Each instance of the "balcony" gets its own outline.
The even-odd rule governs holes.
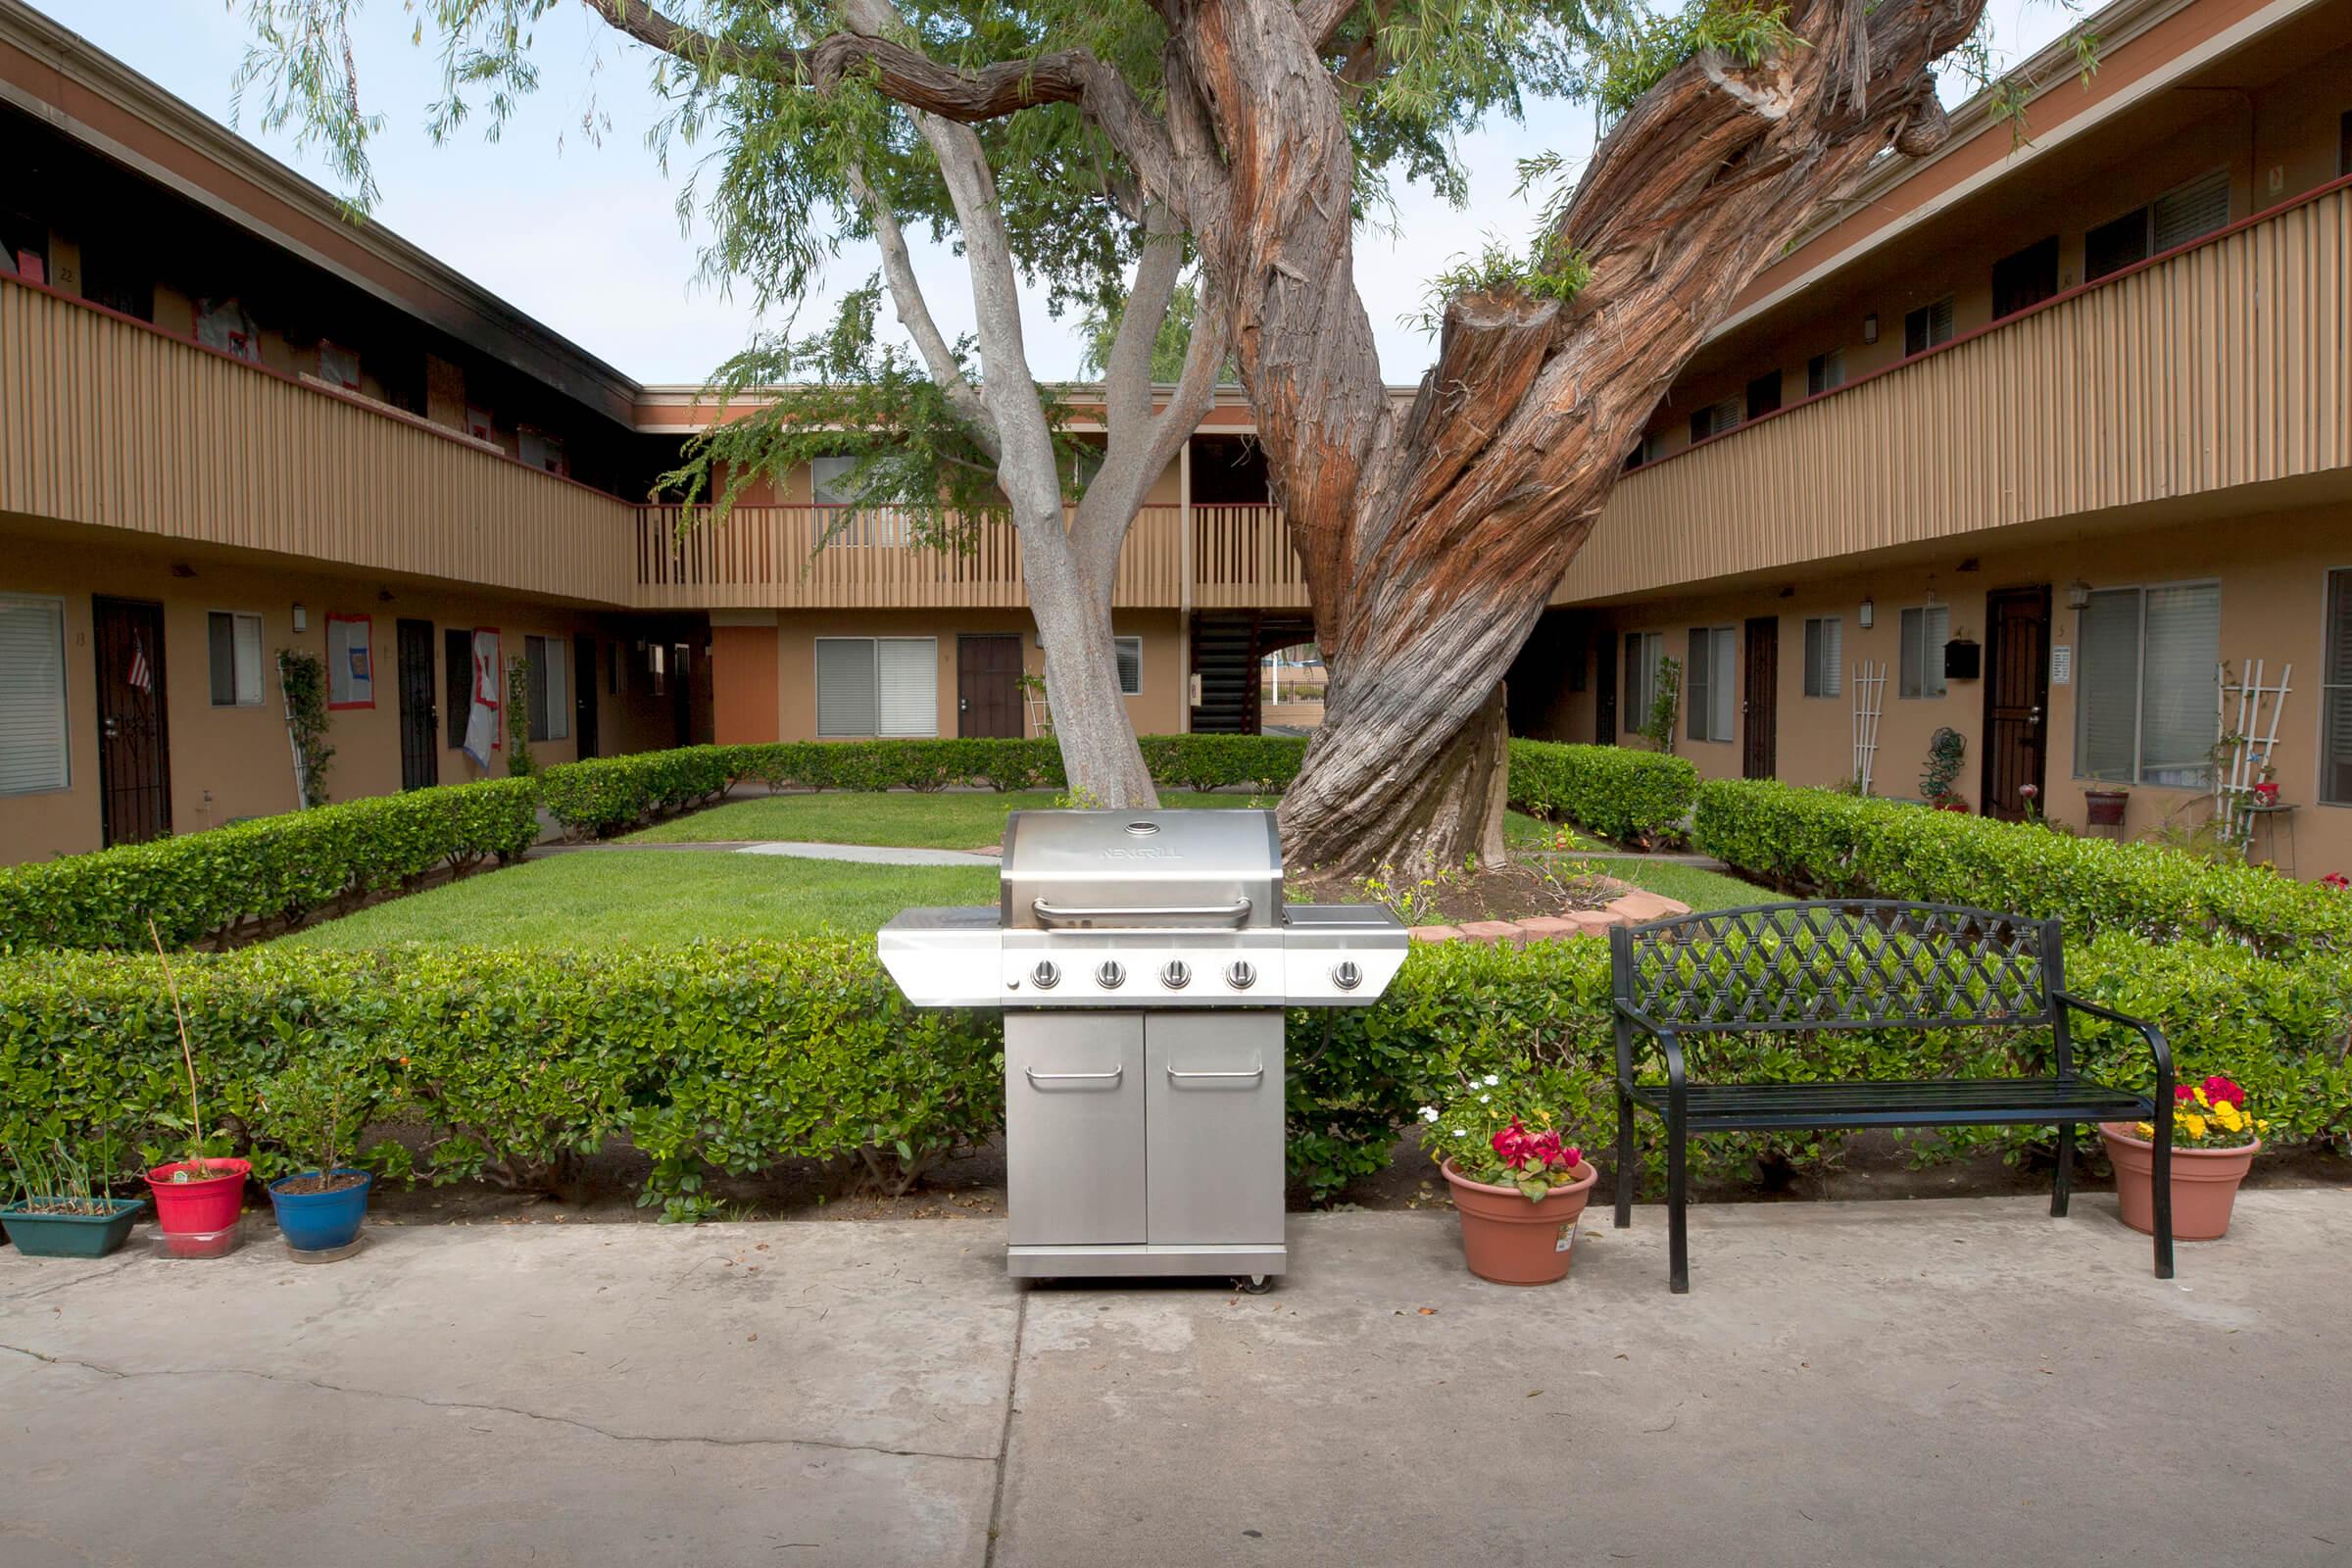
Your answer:
[[[538,471],[401,411],[265,369],[42,288],[0,279],[0,511],[127,530],[139,534],[598,603],[626,603],[633,507],[591,488]]]
[[[1830,393],[1818,396],[1626,476],[1553,598],[1559,604],[1596,601],[2006,526],[2318,473],[2352,466],[2352,180],[2344,180]]]
[[[1019,552],[1009,523],[985,524],[965,552],[912,546],[913,521],[899,509],[803,506],[737,507],[720,526],[703,522],[682,530],[679,508],[641,508],[636,518],[635,605],[646,609],[1021,608],[1026,602]],[[1142,508],[1121,554],[1113,600],[1117,608],[1296,608],[1305,606],[1304,590],[1281,514],[1273,506],[1184,506],[1160,503]]]

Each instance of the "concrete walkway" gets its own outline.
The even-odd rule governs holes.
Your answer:
[[[538,847],[531,854],[534,858],[560,854],[670,852],[754,854],[881,865],[1001,865],[1001,856],[990,852],[906,847],[849,845],[808,841],[678,841],[589,843]]]
[[[1436,1562],[1740,1565],[2061,1563],[2343,1565],[2352,1555],[2343,1418],[2352,1390],[2352,1196],[2331,1190],[2247,1193],[2228,1242],[2183,1248],[2180,1280],[2159,1283],[2102,1194],[2056,1221],[2036,1200],[1711,1206],[1695,1217],[1692,1297],[1667,1295],[1658,1210],[1622,1234],[1590,1216],[1569,1284],[1537,1292],[1483,1285],[1461,1271],[1453,1222],[1441,1212],[1294,1216],[1294,1274],[1263,1298],[1197,1284],[1015,1288],[1003,1276],[994,1222],[379,1229],[360,1256],[315,1269],[286,1261],[261,1217],[244,1251],[214,1263],[168,1263],[134,1249],[102,1263],[42,1263],[0,1250],[0,1560],[13,1568],[90,1563],[395,1564],[1416,1564]]]

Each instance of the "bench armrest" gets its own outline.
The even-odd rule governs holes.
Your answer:
[[[2137,1031],[2150,1051],[2157,1076],[2157,1098],[2159,1115],[2171,1103],[2176,1081],[2175,1068],[2169,1045],[2162,1031],[2152,1022],[2086,1000],[2071,993],[2060,991],[2052,998],[2057,1004]]]
[[[1628,1094],[1632,1092],[1634,1068],[1631,1034],[1636,1027],[1651,1035],[1658,1043],[1667,1068],[1670,1093],[1679,1099],[1687,1083],[1686,1065],[1678,1030],[1651,1017],[1622,999],[1615,999],[1619,1087]]]

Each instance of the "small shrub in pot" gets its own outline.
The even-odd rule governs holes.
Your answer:
[[[1471,1078],[1445,1107],[1423,1106],[1422,1147],[1441,1166],[1460,1216],[1466,1264],[1475,1275],[1499,1283],[1531,1285],[1554,1282],[1569,1273],[1576,1224],[1597,1180],[1597,1171],[1565,1137],[1563,1106],[1571,1089],[1559,1071],[1540,1069],[1523,1077],[1491,1072]]]
[[[333,1045],[296,1059],[264,1083],[256,1107],[262,1134],[290,1151],[298,1169],[270,1183],[268,1190],[288,1250],[307,1260],[342,1255],[358,1242],[372,1182],[371,1173],[343,1163],[365,1121],[367,1102],[348,1047]]]

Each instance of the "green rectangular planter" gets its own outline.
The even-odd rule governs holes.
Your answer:
[[[146,1200],[142,1199],[109,1199],[110,1212],[103,1215],[30,1213],[14,1209],[0,1209],[0,1222],[19,1250],[27,1256],[77,1257],[93,1258],[105,1256],[122,1247]]]

